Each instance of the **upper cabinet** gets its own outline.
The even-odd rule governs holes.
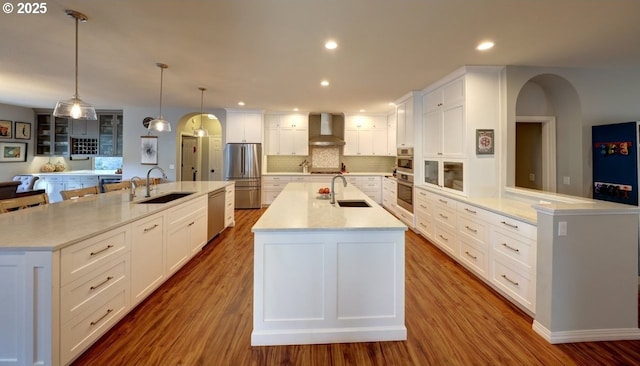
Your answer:
[[[42,156],[69,156],[69,137],[71,126],[68,119],[64,118],[53,117],[52,113],[48,112],[40,112],[36,114],[36,144],[35,155]]]
[[[123,116],[122,112],[98,112],[99,142],[98,154],[102,156],[122,156],[123,140]]]
[[[357,156],[384,156],[395,155],[390,150],[388,143],[388,124],[386,115],[345,115],[345,139],[344,156],[352,155]]]
[[[464,76],[441,87],[427,93],[423,94],[423,127],[424,131],[423,136],[423,152],[425,156],[443,156],[460,157],[464,153],[463,148],[463,144],[465,136],[464,125]]]
[[[401,101],[396,103],[397,107],[396,109],[397,121],[397,147],[413,147],[414,145],[413,127],[414,123],[414,106],[413,93],[411,96]]]
[[[389,156],[395,156],[397,152],[397,113],[395,109],[387,115],[387,150]]]
[[[492,154],[477,153],[476,130],[492,130],[497,137],[500,124],[500,91],[502,83],[502,67],[462,67],[422,92],[422,153],[424,160],[419,164],[422,168],[422,184],[433,185],[472,197],[497,195],[499,186],[498,165],[495,155],[499,153],[499,148]]]
[[[265,123],[267,131],[266,136],[266,148],[265,150],[267,155],[301,155],[305,156],[309,154],[308,137],[309,133],[308,128],[308,114],[269,114],[265,115]]]
[[[232,110],[227,110],[226,129],[226,143],[262,143],[263,123],[263,116],[262,112],[258,111]]]

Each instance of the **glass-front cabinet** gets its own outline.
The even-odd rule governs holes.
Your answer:
[[[459,193],[464,191],[464,161],[456,159],[457,160],[424,159],[424,183],[437,186],[443,188],[453,190]]]
[[[123,116],[122,112],[98,112],[99,134],[99,150],[98,154],[101,156],[122,156],[123,136]]]
[[[69,155],[69,120],[65,118],[52,117],[52,114],[38,113],[36,116],[37,133],[36,140],[36,148],[35,155],[44,156],[65,156]]]

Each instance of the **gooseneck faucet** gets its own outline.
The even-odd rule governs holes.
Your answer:
[[[166,173],[165,172],[162,168],[158,166],[153,166],[155,167],[150,168],[147,173],[146,176],[146,193],[145,197],[150,197],[150,174],[153,170],[157,169],[161,171],[162,173],[162,177],[163,179],[167,179]]]
[[[345,187],[347,186],[347,182],[344,176],[338,174],[334,176],[331,181],[330,200],[330,204],[335,204],[335,189],[334,191],[335,182],[336,178],[341,178],[343,182],[343,186]]]
[[[136,188],[138,187],[140,183],[138,183],[142,180],[139,176],[134,176],[130,178],[130,183],[129,202],[133,201],[136,196]]]

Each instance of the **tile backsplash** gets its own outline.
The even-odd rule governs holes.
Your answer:
[[[392,172],[396,164],[396,158],[392,156],[388,157],[366,156],[362,157],[356,156],[345,156],[339,155],[336,167],[339,167],[340,163],[344,163],[348,172]],[[300,165],[304,160],[311,161],[311,156],[286,156],[274,155],[266,157],[266,171],[269,173],[291,173],[302,172],[302,168]],[[314,155],[313,150],[311,155]]]

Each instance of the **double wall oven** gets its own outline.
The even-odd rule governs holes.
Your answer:
[[[413,175],[414,171],[413,148],[398,148],[397,155],[397,171],[396,175],[397,181],[397,205],[405,209],[410,212],[413,212],[413,189],[414,177]]]

